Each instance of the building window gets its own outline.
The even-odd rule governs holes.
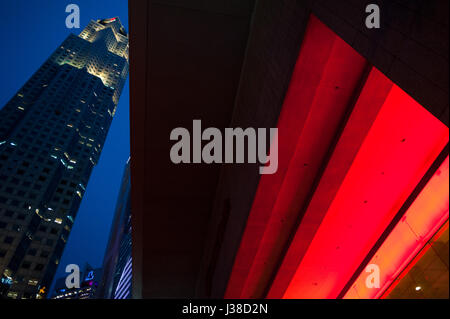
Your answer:
[[[22,269],[29,269],[31,265],[31,263],[27,261],[24,261],[21,266]]]
[[[8,210],[3,214],[7,217],[12,217],[14,213],[13,211],[9,210]]]
[[[17,292],[8,292],[7,296],[10,298],[15,299],[17,298],[18,294]]]
[[[35,286],[38,284],[38,280],[36,279],[31,279],[28,281],[28,285]]]
[[[14,237],[10,236],[6,236],[4,240],[4,243],[9,244],[10,244],[14,241]]]
[[[34,268],[34,270],[38,271],[42,271],[44,267],[44,265],[42,264],[37,264]]]

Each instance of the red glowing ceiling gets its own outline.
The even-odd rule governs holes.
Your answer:
[[[403,217],[386,239],[368,264],[373,264],[378,265],[380,272],[380,285],[379,289],[373,288],[368,288],[366,284],[368,273],[364,272],[360,274],[350,290],[345,294],[344,298],[362,298],[367,299],[380,297],[393,282],[420,251],[444,223],[448,220],[449,212],[449,160],[448,156],[421,192],[414,202],[409,208]]]
[[[274,175],[262,175],[226,291],[226,298],[335,298],[339,295],[416,186],[448,142],[448,128],[376,69],[370,68],[362,57],[316,18],[312,16],[309,23],[278,123],[279,135],[279,169]],[[440,208],[447,206],[447,211],[438,218],[430,204],[430,213],[422,216],[420,230],[428,235],[448,214],[448,196],[446,204],[439,201]],[[390,257],[382,257],[383,267],[394,274],[406,259],[396,260]],[[405,244],[396,246],[395,255],[410,257],[414,249]],[[405,235],[397,227],[392,233],[393,239]],[[438,187],[440,195],[449,178],[446,183],[433,186],[433,193]],[[386,248],[385,256],[394,252]]]
[[[402,205],[448,141],[447,128],[396,86],[393,87],[358,153],[327,213],[299,265],[283,297],[288,298],[336,298],[347,282],[391,221]],[[297,238],[291,244],[296,245]],[[301,242],[302,233],[298,237]]]

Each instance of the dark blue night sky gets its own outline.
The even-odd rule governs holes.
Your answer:
[[[71,33],[79,34],[84,27],[92,20],[103,18],[119,17],[124,26],[128,31],[128,0],[73,0],[69,1],[53,0],[9,0],[0,2],[0,37],[2,41],[2,46],[0,62],[0,108],[4,106],[7,102],[62,42]],[[124,167],[129,155],[129,92],[127,80],[118,107],[98,164],[93,171],[84,197],[55,278],[64,276],[65,266],[71,263],[79,264],[81,269],[87,261],[94,267],[101,267]],[[81,20],[79,29],[66,29],[65,20],[68,14],[65,10],[66,6],[72,3],[77,4],[80,8]]]

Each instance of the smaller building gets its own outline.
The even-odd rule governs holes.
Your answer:
[[[101,268],[94,269],[87,263],[83,272],[80,276],[80,288],[67,288],[65,282],[67,277],[63,277],[56,280],[54,291],[52,295],[52,299],[97,299],[97,288],[98,288],[100,279],[102,278],[103,272]]]
[[[109,299],[128,299],[132,298],[131,294],[132,284],[131,286],[132,276],[132,262],[131,251],[132,247],[131,238],[131,214],[130,191],[131,187],[130,180],[130,158],[125,167],[122,179],[120,191],[118,197],[112,226],[103,264],[103,277],[98,292],[98,298]]]

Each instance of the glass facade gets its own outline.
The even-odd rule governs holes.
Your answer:
[[[119,19],[93,20],[78,36],[70,34],[50,57],[0,111],[0,273],[2,277],[0,284],[0,296],[12,298],[41,298],[45,296],[55,273],[91,173],[98,160],[117,106],[121,92],[128,74],[128,36]]]

